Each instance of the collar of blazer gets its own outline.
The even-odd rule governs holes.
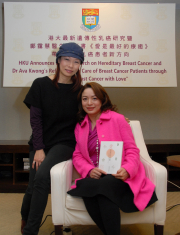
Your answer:
[[[109,120],[111,117],[111,111],[109,110],[106,111],[101,113],[99,120],[99,121],[102,120]],[[84,119],[81,123],[81,127],[85,126],[88,122],[88,115],[86,115]]]

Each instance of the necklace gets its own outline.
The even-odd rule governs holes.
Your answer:
[[[99,159],[99,141],[97,138],[96,143],[96,160],[93,161],[92,158],[90,158],[92,163],[93,163],[94,166],[98,167]]]
[[[97,137],[96,144],[96,148],[97,160],[96,163],[98,167],[99,159],[99,142]]]

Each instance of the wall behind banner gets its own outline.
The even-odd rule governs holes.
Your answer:
[[[177,88],[106,88],[107,91],[113,103],[118,106],[118,111],[123,114],[131,120],[139,120],[141,123],[145,139],[180,139],[180,88],[179,84],[180,76],[180,66],[178,66],[180,62],[180,4],[178,4],[176,8],[176,53],[177,75]],[[3,70],[3,57],[4,53],[3,49],[4,45],[4,14],[3,3],[4,1],[0,0],[1,5],[0,18],[0,70],[1,72],[0,77],[1,81],[0,92],[0,140],[16,140],[29,139],[31,132],[29,121],[29,111],[23,103],[24,98],[30,88],[2,88]],[[139,0],[138,3],[149,3],[149,0]],[[162,0],[161,3],[169,3],[172,1]],[[132,0],[127,2],[135,3],[138,1]],[[52,2],[62,2],[64,1],[55,0]],[[179,0],[175,0],[174,3],[179,3]],[[112,2],[124,2],[119,0]],[[155,0],[151,3],[159,3]],[[97,2],[95,1],[89,0],[88,2]],[[50,2],[48,1],[42,0],[42,2]],[[97,1],[101,3],[106,1]],[[81,3],[85,1],[77,1]],[[68,1],[71,2],[78,2],[76,1]],[[32,3],[33,1],[27,1]],[[24,2],[23,0],[18,2]],[[12,0],[8,2],[13,2]]]

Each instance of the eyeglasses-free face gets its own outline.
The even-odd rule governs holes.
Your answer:
[[[79,69],[79,68],[81,64],[79,59],[72,57],[62,57],[58,60],[60,67],[60,76],[66,77],[69,78],[73,76],[75,74],[76,74]]]
[[[101,112],[101,108],[102,104],[101,100],[98,98],[97,97],[94,92],[92,88],[87,88],[83,91],[82,96],[82,106],[84,111],[90,116],[94,115],[98,116],[99,115],[100,117]]]

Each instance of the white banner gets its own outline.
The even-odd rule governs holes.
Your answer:
[[[35,78],[54,74],[56,68],[55,57],[60,45],[69,42],[76,42],[84,49],[85,55],[85,61],[82,67],[82,73],[83,83],[95,81],[106,87],[177,87],[176,70],[175,43],[175,4],[134,4],[112,3],[48,3],[28,2],[24,3],[18,2],[4,2],[5,26],[4,69],[4,74],[3,87],[29,87]]]

